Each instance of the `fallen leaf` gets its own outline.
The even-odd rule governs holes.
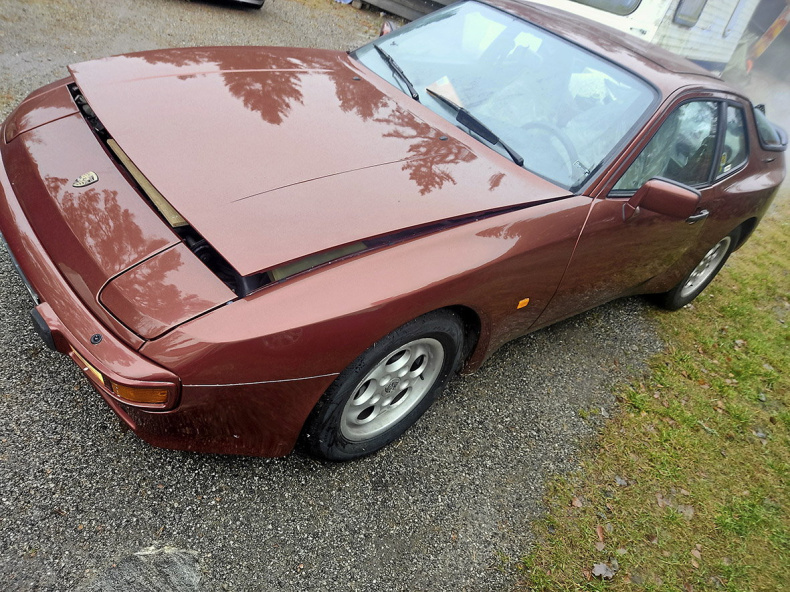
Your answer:
[[[598,577],[605,580],[609,580],[613,578],[615,574],[612,568],[608,564],[604,563],[598,563],[593,565],[592,575]]]
[[[595,548],[600,552],[604,550],[606,545],[605,544],[604,542],[600,541],[596,541],[595,544]]]
[[[596,528],[596,532],[599,542],[604,542],[604,533],[603,529],[601,525],[597,525]]]
[[[700,567],[698,562],[694,559],[692,559],[691,562],[692,566],[697,569]]]
[[[700,551],[696,548],[695,548],[691,550],[691,555],[697,559],[701,559],[701,555]]]
[[[573,497],[571,502],[571,506],[579,508],[583,506],[583,503],[581,499],[577,497]]]
[[[621,556],[626,554],[627,552],[627,550],[626,549],[621,547],[616,550],[616,553]]]
[[[625,487],[629,485],[629,482],[625,479],[619,476],[615,476],[615,481],[617,485],[621,487]]]

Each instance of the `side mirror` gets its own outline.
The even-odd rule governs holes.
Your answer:
[[[698,191],[686,186],[661,178],[652,178],[640,187],[627,203],[623,204],[623,219],[627,220],[636,214],[640,207],[656,213],[676,218],[683,219],[690,217],[695,213],[698,207],[701,195]]]

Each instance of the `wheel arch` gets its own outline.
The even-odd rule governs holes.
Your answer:
[[[463,324],[464,338],[462,357],[464,367],[470,364],[477,356],[475,355],[480,339],[482,331],[482,320],[479,314],[473,308],[463,305],[454,305],[444,308],[457,314],[460,318]]]
[[[733,250],[738,250],[748,239],[751,235],[755,229],[758,223],[758,219],[755,216],[746,220],[739,225],[740,233],[737,244]]]

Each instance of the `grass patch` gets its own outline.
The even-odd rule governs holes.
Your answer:
[[[607,424],[578,474],[556,479],[547,492],[548,514],[536,527],[539,542],[532,553],[521,562],[522,589],[538,591],[619,590],[679,591],[705,590],[742,591],[773,591],[785,589],[790,570],[790,287],[790,191],[784,189],[772,215],[766,218],[746,246],[732,257],[722,273],[692,305],[675,313],[654,313],[668,350],[652,360],[649,380],[620,388],[621,411]]]

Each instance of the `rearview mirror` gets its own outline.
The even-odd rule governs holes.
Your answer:
[[[653,178],[640,187],[627,203],[623,204],[623,219],[627,220],[637,213],[638,209],[642,208],[660,214],[681,219],[687,218],[694,214],[698,207],[701,195],[698,191],[691,188],[666,179],[658,178]]]

